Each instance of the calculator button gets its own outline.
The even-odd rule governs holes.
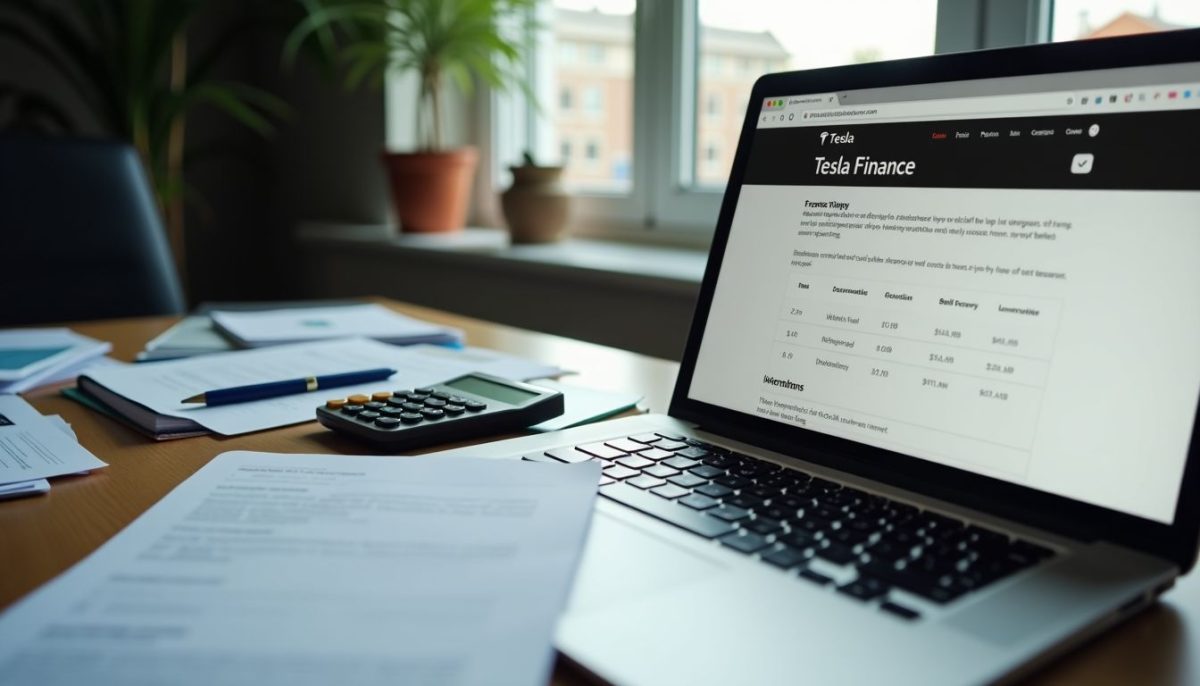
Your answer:
[[[408,402],[401,405],[402,409],[403,409],[409,412],[419,412],[423,409],[423,405],[415,402]]]
[[[401,395],[394,395],[387,400],[387,404],[392,407],[401,407],[408,402],[407,398]]]
[[[333,410],[336,410],[341,408],[347,403],[346,399],[340,398],[338,399],[331,399],[326,401],[326,408]]]
[[[393,396],[405,396],[413,391],[410,389],[401,389],[393,391]]]
[[[406,424],[415,424],[421,422],[423,419],[422,415],[412,412],[405,412],[400,415],[400,420]]]
[[[370,401],[370,398],[364,394],[357,394],[349,396],[348,403],[362,405]]]
[[[481,402],[476,401],[468,400],[465,405],[466,409],[472,412],[478,412],[486,408],[486,404]]]
[[[397,417],[405,411],[400,408],[390,406],[383,408],[378,412],[382,415],[380,416],[389,417]]]
[[[433,398],[444,401],[449,401],[450,395],[443,392],[435,392],[431,394]]]
[[[431,397],[432,398],[428,398],[424,401],[424,405],[431,408],[441,408],[446,406],[446,401],[444,400]]]
[[[434,408],[425,408],[421,413],[425,418],[430,419],[438,419],[444,416],[444,412],[442,410]]]
[[[432,394],[436,389],[428,387],[424,387],[422,388],[418,388],[413,391],[418,395],[425,396]]]
[[[372,394],[372,400],[379,402],[385,402],[392,396],[391,392],[387,391],[379,391]]]
[[[464,405],[454,404],[448,404],[442,409],[448,414],[453,415],[457,415],[463,413],[465,409]]]
[[[380,414],[378,412],[371,410],[364,410],[357,415],[360,420],[369,422],[374,420],[380,417]]]
[[[415,392],[411,392],[406,393],[405,396],[410,402],[420,403],[423,400],[425,396]]]
[[[386,429],[393,429],[399,426],[400,421],[397,417],[381,416],[374,421],[375,425]]]
[[[464,405],[466,403],[466,399],[462,397],[454,395],[452,395],[446,398],[447,402],[460,405]]]
[[[353,416],[363,411],[364,407],[360,404],[346,404],[341,408],[341,412],[346,415]]]
[[[376,411],[386,407],[385,403],[377,401],[369,401],[371,402],[364,403],[364,407]]]

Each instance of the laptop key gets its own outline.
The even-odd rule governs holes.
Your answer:
[[[573,447],[569,447],[558,448],[546,451],[545,454],[561,462],[568,463],[576,463],[585,462],[592,459],[592,455],[577,450]]]
[[[690,473],[685,473],[672,477],[668,477],[668,481],[681,487],[686,488],[693,488],[708,483],[707,480]]]
[[[652,461],[635,455],[618,458],[614,461],[621,465],[633,469],[642,469],[656,464]]]
[[[644,458],[654,460],[662,460],[675,457],[675,453],[651,447],[641,451],[637,454]]]
[[[816,547],[815,554],[819,557],[835,564],[844,565],[858,558],[850,546],[837,543],[831,543],[823,547]]]
[[[760,517],[748,522],[743,522],[743,528],[764,535],[773,534],[782,530],[782,525],[777,521]]]
[[[907,620],[915,620],[920,618],[920,613],[912,609],[896,603],[888,601],[881,604],[880,609]]]
[[[864,601],[874,599],[884,595],[888,592],[889,586],[885,583],[877,579],[860,575],[858,579],[843,585],[838,588],[839,592]]]
[[[667,499],[676,499],[687,495],[691,492],[687,489],[672,484],[666,484],[650,489],[650,492]]]
[[[593,456],[604,459],[615,459],[626,456],[625,452],[608,446],[603,443],[595,443],[591,444],[576,446],[576,449]]]
[[[607,476],[601,475],[599,482],[599,486],[603,486],[614,483],[617,481]]]
[[[676,452],[677,455],[693,459],[699,459],[704,457],[709,453],[704,449],[692,446],[683,449]]]
[[[658,442],[654,445],[660,449],[674,451],[687,447],[686,444],[678,440],[664,438],[664,440]]]
[[[707,514],[724,520],[733,522],[748,518],[750,516],[750,512],[742,508],[722,505],[709,511],[708,510]]]
[[[768,563],[783,569],[790,569],[799,566],[805,562],[808,558],[803,552],[783,546],[779,546],[774,549],[763,553],[762,559]]]
[[[673,468],[681,470],[687,470],[700,464],[697,461],[689,458],[678,456],[667,459],[662,462]]]
[[[629,440],[646,445],[652,444],[662,440],[662,437],[653,433],[648,433],[629,437]]]
[[[722,544],[744,553],[751,554],[768,546],[768,541],[764,536],[744,530],[740,530],[723,537],[719,540]]]
[[[717,498],[723,497],[733,492],[733,490],[725,486],[713,483],[709,483],[695,489],[697,492],[710,497]]]
[[[633,508],[644,513],[709,539],[728,534],[737,528],[728,522],[711,517],[686,507],[679,507],[677,503],[629,486],[623,483],[618,483],[600,488],[600,494],[610,499]]]
[[[666,478],[679,475],[679,471],[662,464],[656,464],[644,469],[643,472],[658,478]]]
[[[636,470],[630,469],[626,467],[618,465],[614,465],[603,470],[603,474],[611,478],[619,480],[625,479],[636,476],[641,473]]]
[[[700,494],[693,493],[689,495],[678,500],[679,503],[691,508],[698,510],[706,510],[717,506],[720,503],[716,500]]]
[[[690,473],[697,475],[706,479],[710,479],[724,474],[723,470],[708,465],[702,464],[700,465],[689,469]]]
[[[647,449],[646,445],[633,441],[627,438],[621,438],[604,442],[605,444],[614,449],[629,453],[636,452]]]
[[[524,461],[551,463],[559,463],[556,459],[544,454],[532,454],[530,455],[526,455],[521,458]]]
[[[644,474],[628,479],[624,482],[630,485],[643,489],[649,489],[666,484],[665,480]]]
[[[799,572],[799,576],[823,586],[828,584],[833,581],[830,577],[810,569],[804,569]]]
[[[658,436],[668,440],[678,442],[682,442],[685,440],[684,436],[675,433],[665,432],[656,432]]]

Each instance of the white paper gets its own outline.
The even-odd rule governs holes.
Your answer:
[[[21,482],[86,471],[107,466],[79,444],[50,419],[42,415],[19,396],[0,395],[0,483]]]
[[[232,352],[97,371],[87,377],[106,388],[160,414],[189,419],[218,434],[233,435],[315,420],[315,408],[326,399],[381,390],[421,387],[475,371],[505,376],[504,372],[522,371],[512,358],[505,356],[494,361],[449,355],[432,355],[419,348],[394,346],[365,339],[348,339]],[[399,372],[390,379],[251,402],[212,407],[182,404],[183,399],[209,390],[374,368],[393,368]],[[544,365],[525,363],[526,371],[544,372]]]
[[[5,500],[47,493],[50,489],[50,483],[45,479],[36,479],[36,480],[4,484],[0,484],[0,500]]]
[[[249,346],[254,346],[349,337],[365,337],[383,341],[398,342],[409,340],[423,341],[447,336],[461,341],[461,335],[458,331],[408,317],[376,304],[305,308],[290,308],[266,311],[214,311],[209,314],[215,324]]]
[[[85,560],[0,615],[0,684],[245,684],[286,686],[384,684],[545,684],[550,674],[554,623],[564,605],[590,519],[599,473],[599,464],[556,465],[498,460],[290,455],[238,452],[221,454]]]
[[[0,394],[21,393],[33,387],[71,377],[71,372],[77,373],[82,366],[111,351],[111,344],[80,335],[64,328],[46,329],[21,329],[0,331],[0,349],[57,348],[67,348],[62,352],[19,370],[0,370]]]
[[[568,373],[561,367],[539,363],[488,349],[475,347],[457,348],[449,348],[442,346],[421,344],[408,347],[410,350],[426,359],[452,362],[470,371],[480,371],[504,378],[520,381],[527,381],[557,376]]]
[[[564,414],[530,427],[531,431],[542,432],[556,431],[603,419],[636,406],[644,397],[640,394],[634,393],[605,391],[560,383],[552,380],[539,380],[536,385],[561,392],[564,399]]]

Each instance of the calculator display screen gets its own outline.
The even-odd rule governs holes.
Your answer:
[[[538,394],[502,384],[492,382],[476,377],[466,377],[442,384],[446,387],[471,393],[489,399],[514,405],[518,405],[538,396]]]

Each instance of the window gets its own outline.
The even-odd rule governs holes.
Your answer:
[[[584,110],[591,114],[601,114],[603,111],[603,95],[599,86],[588,86],[583,92],[582,104]]]
[[[985,3],[956,0],[841,0],[827,4],[768,0],[543,0],[535,19],[545,29],[536,36],[532,81],[541,103],[558,103],[558,107],[531,108],[519,95],[496,95],[491,134],[493,187],[506,186],[505,168],[527,147],[538,157],[561,156],[566,168],[563,181],[575,196],[573,216],[577,229],[643,235],[647,230],[703,237],[714,225],[753,83],[761,74],[1048,40],[1062,28],[1064,14],[1078,15],[1077,6],[1132,4],[1143,0],[1033,0]],[[1157,0],[1163,22],[1195,22],[1174,6],[1200,5],[1196,0]],[[1088,14],[1099,22],[1099,9]]]
[[[1055,0],[1053,8],[1053,24],[1052,37],[1054,41],[1074,40],[1146,33],[1200,26],[1200,4],[1195,0],[1119,0],[1104,2],[1093,0]]]
[[[720,94],[714,92],[712,93],[708,93],[705,98],[705,111],[706,115],[712,118],[718,118],[721,114],[721,101]]]

